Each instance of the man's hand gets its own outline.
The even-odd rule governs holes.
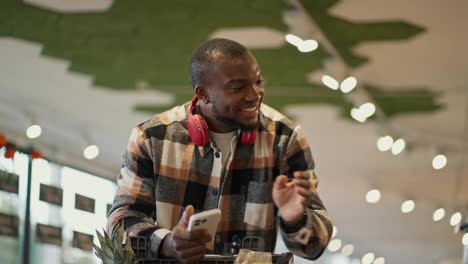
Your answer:
[[[290,182],[288,182],[288,177],[284,175],[281,175],[277,177],[274,183],[272,195],[274,203],[280,212],[281,217],[287,222],[291,224],[297,224],[303,219],[305,210],[309,203],[312,194],[311,189],[313,187],[309,180],[310,178],[309,173],[296,171],[294,174],[294,179]]]
[[[173,229],[171,233],[166,236],[161,247],[160,254],[163,257],[171,257],[175,258],[180,262],[185,264],[194,263],[200,260],[204,257],[206,249],[205,244],[211,240],[211,236],[206,229],[202,229],[190,231],[187,230],[190,216],[193,215],[194,209],[190,204],[186,209],[178,223]]]

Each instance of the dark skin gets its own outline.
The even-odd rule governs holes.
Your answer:
[[[264,94],[264,83],[260,68],[251,52],[247,52],[239,58],[225,58],[220,56],[213,58],[211,70],[204,83],[195,86],[196,95],[200,98],[200,104],[201,110],[210,129],[215,132],[222,133],[230,132],[241,128],[248,129],[252,129],[256,127],[258,123],[259,108]]]
[[[190,204],[186,209],[179,222],[173,229],[171,233],[167,235],[163,241],[163,244],[160,251],[160,255],[163,257],[175,257],[180,263],[196,263],[204,257],[206,250],[206,243],[211,241],[211,237],[206,229],[201,229],[190,231],[187,230],[190,216],[193,215],[194,209]]]
[[[255,58],[250,52],[246,53],[238,58],[225,58],[221,56],[213,58],[211,68],[204,83],[195,86],[196,94],[200,100],[199,105],[210,130],[219,133],[227,133],[239,129],[255,129],[258,125],[259,108],[264,94],[264,83],[260,68]],[[277,176],[273,187],[273,200],[283,219],[291,224],[299,223],[303,218],[305,209],[308,205],[315,185],[310,182],[310,175],[305,172],[294,172],[294,178],[291,182],[286,175]],[[187,225],[190,217],[193,213],[193,206],[188,206],[177,226],[164,239],[160,253],[164,257],[174,257],[183,263],[194,263],[202,259],[206,251],[205,244],[212,239],[206,230],[187,231]]]

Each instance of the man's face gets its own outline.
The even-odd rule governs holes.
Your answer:
[[[255,58],[250,52],[246,52],[245,54],[237,58],[232,59],[224,58],[215,58],[212,67],[207,76],[207,89],[212,107],[211,112],[214,118],[225,126],[235,129],[240,128],[246,130],[257,128],[258,124],[259,109],[264,93],[264,83],[259,65],[257,63]]]

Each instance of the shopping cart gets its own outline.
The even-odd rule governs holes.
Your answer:
[[[132,248],[134,249],[135,253],[139,259],[139,263],[144,264],[173,264],[178,263],[177,259],[162,258],[151,258],[147,257],[147,242],[145,237],[131,237]],[[233,264],[237,258],[237,254],[221,255],[212,255],[208,254],[200,261],[197,263],[204,264]],[[286,253],[278,254],[272,254],[272,264],[293,264],[293,254],[289,252]],[[239,248],[246,248],[256,250],[255,246],[261,245],[263,241],[259,241],[254,237],[246,237],[242,242],[242,246]]]

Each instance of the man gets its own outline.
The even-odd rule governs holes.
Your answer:
[[[298,256],[313,259],[318,258],[327,246],[332,232],[332,224],[316,190],[318,180],[314,173],[314,164],[308,143],[301,128],[278,112],[262,103],[265,88],[261,70],[254,56],[242,44],[226,39],[212,39],[203,44],[194,52],[190,61],[190,76],[195,93],[192,102],[171,109],[141,124],[132,131],[118,183],[118,188],[108,221],[108,231],[113,233],[122,222],[129,236],[144,236],[150,241],[149,250],[154,257],[174,257],[184,263],[192,263],[202,259],[208,248],[215,253],[221,253],[228,244],[249,237],[261,237],[260,250],[273,252],[278,227],[288,249]],[[187,224],[191,214],[219,207],[223,214],[215,237],[211,238],[205,230],[187,231]]]

